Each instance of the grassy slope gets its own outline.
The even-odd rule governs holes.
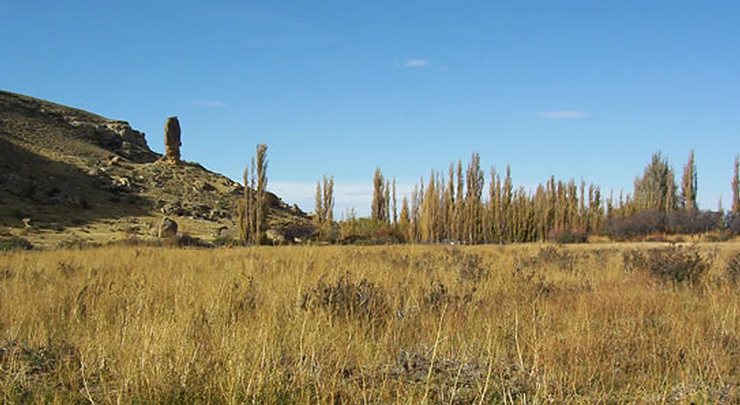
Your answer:
[[[696,285],[665,283],[642,271],[625,271],[621,252],[634,247],[607,245],[541,251],[542,246],[478,247],[407,246],[389,247],[309,247],[190,250],[111,248],[98,250],[0,254],[0,369],[0,388],[4,401],[117,402],[169,402],[240,403],[251,399],[261,403],[434,403],[521,402],[587,403],[734,402],[740,394],[740,294],[724,275],[727,258],[740,252],[737,243],[701,246],[702,256],[712,264],[708,274]]]
[[[116,150],[98,142],[81,128],[71,125],[69,121],[82,121],[100,125],[120,123],[88,112],[12,93],[0,92],[0,227],[11,227],[14,234],[22,234],[40,247],[49,247],[72,241],[103,243],[135,236],[142,238],[151,237],[153,227],[162,216],[162,207],[183,206],[185,213],[177,218],[182,230],[194,236],[210,240],[221,226],[232,227],[231,214],[235,201],[241,193],[242,187],[224,176],[209,171],[197,164],[170,165],[156,160],[158,155],[144,146],[140,148],[145,158],[140,161],[130,160],[118,155]],[[274,223],[308,222],[296,211],[292,211],[276,198],[272,213]],[[31,218],[34,228],[23,229],[22,218]],[[115,181],[125,181],[130,185],[117,187]],[[110,157],[117,157],[117,162],[111,162]],[[184,138],[187,143],[187,131]]]

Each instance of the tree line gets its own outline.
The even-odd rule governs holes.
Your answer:
[[[700,210],[697,203],[698,178],[694,151],[692,149],[684,166],[680,182],[666,158],[660,153],[655,153],[641,175],[635,179],[633,193],[616,197],[611,193],[605,197],[599,185],[573,180],[563,181],[552,178],[530,190],[514,186],[511,169],[508,165],[502,174],[492,167],[487,174],[481,168],[479,154],[474,152],[467,163],[460,161],[450,166],[446,174],[433,170],[425,181],[424,177],[414,187],[409,198],[402,199],[399,217],[395,216],[395,178],[391,188],[379,168],[375,172],[371,217],[373,221],[395,230],[406,242],[515,243],[554,240],[573,242],[585,240],[590,234],[604,234],[619,240],[654,233],[671,233],[692,234],[724,229],[740,234],[740,200],[738,158],[735,159],[732,181],[732,204],[730,213],[726,216],[721,207],[716,211]],[[394,199],[388,198],[390,189]]]
[[[446,173],[433,170],[426,179],[422,177],[408,196],[404,196],[398,205],[395,178],[387,179],[378,167],[374,174],[370,218],[356,218],[353,211],[339,222],[334,220],[334,178],[325,176],[317,181],[313,219],[316,239],[337,242],[365,238],[378,238],[393,242],[424,243],[452,242],[470,244],[493,243],[518,243],[551,240],[570,242],[584,241],[589,235],[602,234],[617,239],[627,239],[654,233],[692,234],[719,230],[740,235],[740,157],[735,158],[732,179],[732,201],[728,214],[720,207],[716,211],[700,210],[697,201],[698,179],[695,154],[692,149],[684,166],[679,180],[668,161],[660,152],[653,154],[642,174],[635,179],[632,193],[605,196],[598,184],[558,180],[553,176],[532,189],[514,185],[511,168],[507,165],[503,173],[492,167],[487,173],[481,168],[480,155],[474,152],[466,163],[460,160],[450,165]],[[268,210],[266,206],[267,170],[267,145],[260,144],[244,173],[244,194],[238,203],[236,219],[239,239],[246,244],[266,244]]]

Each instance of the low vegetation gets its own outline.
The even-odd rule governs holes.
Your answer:
[[[508,246],[266,247],[206,250],[124,246],[72,251],[11,251],[0,254],[0,402],[5,403],[413,403],[736,403],[740,398],[740,298],[736,291],[740,264],[737,244],[715,244],[698,247],[664,247],[653,245]]]

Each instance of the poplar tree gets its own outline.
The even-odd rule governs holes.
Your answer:
[[[268,162],[266,157],[267,147],[264,143],[257,146],[255,157],[252,158],[249,166],[245,169],[244,176],[244,191],[242,200],[238,204],[238,209],[237,220],[240,238],[243,243],[260,244],[266,242],[265,233],[267,226],[267,212],[268,208],[266,203],[267,171]]]
[[[511,175],[511,170],[509,165],[507,165],[503,184],[502,195],[502,216],[501,221],[502,237],[504,241],[511,241],[513,238],[513,229],[512,225],[513,219],[512,201],[513,195],[513,185]]]
[[[454,222],[455,234],[454,238],[458,241],[464,241],[464,217],[465,203],[463,191],[464,189],[462,160],[458,160],[457,166],[456,177],[457,184]]]
[[[387,222],[387,210],[386,191],[385,189],[386,183],[380,168],[376,168],[373,181],[373,196],[371,210],[371,219],[384,223]]]
[[[322,222],[325,224],[331,225],[334,220],[333,214],[335,202],[334,197],[334,178],[332,175],[331,177],[323,176],[322,211]]]
[[[697,175],[694,150],[691,150],[686,165],[684,166],[681,186],[680,207],[688,211],[695,211],[697,208]]]
[[[315,196],[315,210],[314,221],[316,228],[320,230],[323,224],[324,213],[323,206],[323,194],[321,181],[317,181]]]
[[[733,215],[740,215],[740,155],[735,157],[734,165],[734,169],[732,183],[732,207],[731,207]]]
[[[480,168],[480,157],[478,153],[473,153],[466,172],[466,188],[465,205],[466,209],[465,214],[465,239],[470,243],[479,243],[481,239],[482,223],[481,217],[482,203],[481,199],[484,185],[484,176],[483,172]]]
[[[398,221],[399,230],[405,237],[408,242],[413,242],[412,235],[409,234],[411,221],[410,214],[409,205],[407,197],[403,197],[402,204]]]
[[[243,198],[238,202],[237,209],[237,213],[238,235],[240,240],[244,243],[251,243],[254,232],[254,227],[255,223],[254,216],[254,208],[255,204],[254,197],[254,158],[251,158],[250,164],[245,168],[243,177],[244,187]]]
[[[395,175],[392,180],[392,199],[391,204],[392,202],[392,221],[395,226],[398,222],[397,197],[396,190],[396,180]]]
[[[432,170],[421,206],[420,221],[421,240],[431,242],[437,242],[441,240],[441,228],[442,230],[441,212],[440,183],[438,175]]]
[[[265,234],[267,227],[267,207],[266,203],[267,181],[268,181],[267,174],[268,163],[267,156],[267,144],[259,144],[257,147],[255,160],[256,166],[256,207],[255,211],[256,233],[254,240],[256,244],[261,244],[265,242]]]

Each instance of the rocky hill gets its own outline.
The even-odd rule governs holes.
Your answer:
[[[105,118],[88,112],[21,95],[0,91],[0,233],[22,236],[38,246],[49,247],[72,244],[102,244],[125,239],[149,239],[154,237],[157,225],[163,216],[169,216],[179,223],[179,230],[192,236],[208,241],[234,232],[233,211],[236,200],[244,193],[241,185],[196,163],[183,162],[176,164],[165,162],[160,155],[149,148],[144,134],[132,128],[127,122]],[[299,208],[288,206],[272,193],[269,197],[271,234],[304,237],[312,232],[311,222]],[[187,142],[187,128],[183,139]]]

